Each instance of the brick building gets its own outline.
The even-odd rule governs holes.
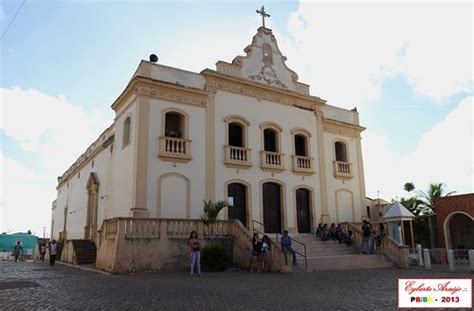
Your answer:
[[[437,214],[437,223],[439,243],[440,247],[451,249],[449,248],[460,249],[474,249],[474,193],[469,194],[457,195],[439,198],[435,201]]]

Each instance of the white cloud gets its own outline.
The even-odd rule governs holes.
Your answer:
[[[86,111],[83,107],[70,104],[64,96],[50,96],[33,89],[25,90],[18,88],[0,89],[0,96],[2,100],[1,121],[0,128],[4,130],[6,135],[15,139],[23,150],[33,152],[37,155],[43,169],[54,172],[59,175],[63,173],[98,136],[111,122],[98,110]]]
[[[40,234],[44,225],[49,229],[51,210],[51,203],[56,197],[56,177],[64,172],[87,148],[111,122],[97,110],[91,111],[69,103],[64,96],[50,96],[35,90],[23,90],[19,88],[0,89],[0,96],[2,103],[0,127],[6,135],[14,139],[24,151],[33,153],[39,162],[33,167],[29,167],[15,159],[17,155],[11,155],[15,158],[0,156],[2,167],[0,186],[1,194],[2,219],[0,226],[5,230],[26,230],[30,229]]]
[[[472,34],[472,4],[468,2],[464,3],[339,3],[316,3],[302,2],[297,11],[290,15],[287,28],[294,37],[286,38],[279,36],[283,51],[288,55],[289,65],[301,73],[301,78],[312,86],[312,93],[327,99],[331,104],[348,108],[362,105],[380,96],[382,82],[386,79],[398,74],[404,75],[417,93],[426,95],[438,100],[453,94],[472,91]]]
[[[400,158],[395,155],[396,146],[386,137],[378,135],[368,130],[363,136],[363,150],[367,195],[375,197],[379,190],[382,198],[390,199],[404,195],[403,188],[404,183],[410,181],[414,182],[417,188],[424,190],[430,182],[444,182],[449,189],[461,193],[474,192],[474,96],[469,96],[459,102],[456,108],[447,115],[445,119],[437,124],[425,133],[420,140],[415,150]]]
[[[0,207],[0,231],[24,231],[31,230],[40,236],[43,230],[42,226],[46,226],[46,230],[49,232],[51,211],[51,203],[55,195],[55,185],[54,176],[43,175],[39,175],[35,173],[15,160],[0,154],[0,159],[2,166],[0,174],[1,178]]]

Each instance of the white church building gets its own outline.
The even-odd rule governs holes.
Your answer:
[[[224,209],[218,217],[222,219],[237,219],[252,232],[256,224],[261,223],[260,231],[275,233],[286,229],[293,235],[315,232],[318,223],[360,222],[366,215],[366,201],[363,162],[360,133],[365,129],[360,124],[357,110],[348,110],[329,105],[324,99],[310,94],[309,85],[299,82],[297,74],[286,66],[284,57],[270,28],[260,27],[249,45],[244,49],[245,55],[235,57],[232,62],[218,61],[215,69],[206,69],[197,73],[167,66],[151,61],[141,61],[127,86],[111,106],[115,113],[115,120],[66,171],[58,180],[56,199],[53,203],[51,237],[64,240],[82,239],[95,241],[104,220],[119,217],[162,219],[199,219],[203,213],[203,200],[228,201],[232,206]]]

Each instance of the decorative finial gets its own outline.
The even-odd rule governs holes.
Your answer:
[[[263,4],[260,10],[256,10],[256,12],[262,16],[262,25],[265,29],[265,17],[270,17],[270,15],[266,13]]]

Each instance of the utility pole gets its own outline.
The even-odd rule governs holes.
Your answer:
[[[47,227],[43,226],[43,239],[45,239],[45,228]]]

